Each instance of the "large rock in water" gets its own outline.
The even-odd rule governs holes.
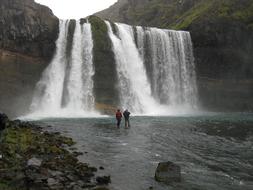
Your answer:
[[[58,25],[59,21],[57,17],[55,17],[50,9],[34,2],[34,0],[1,0],[0,3],[0,77],[0,109],[11,116],[22,114],[28,107],[30,103],[34,87],[44,69],[50,61],[54,53],[55,47],[55,41],[58,35]]]
[[[169,184],[175,182],[180,182],[181,180],[181,171],[180,166],[177,165],[171,162],[161,162],[163,163],[159,163],[155,173],[155,180],[159,182],[163,182],[167,184]]]

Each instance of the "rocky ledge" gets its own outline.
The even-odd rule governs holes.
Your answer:
[[[97,172],[97,168],[89,166],[87,163],[82,163],[78,161],[77,156],[81,154],[77,152],[70,152],[70,147],[75,144],[71,138],[64,137],[58,133],[51,133],[44,130],[40,127],[28,122],[23,122],[18,120],[12,121],[4,114],[0,114],[0,189],[11,190],[17,189],[22,190],[48,190],[52,189],[59,190],[103,190],[108,190],[107,186],[110,182],[110,176],[101,176],[95,177],[95,173]]]

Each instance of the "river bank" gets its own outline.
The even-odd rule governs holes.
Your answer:
[[[0,189],[3,190],[43,190],[55,189],[74,190],[88,189],[97,190],[107,190],[106,184],[110,183],[110,176],[97,176],[98,169],[89,165],[89,164],[80,162],[77,157],[83,153],[75,151],[77,150],[72,146],[76,143],[71,138],[65,137],[59,133],[47,132],[46,129],[28,122],[24,122],[17,120],[11,122],[5,114],[0,114]]]

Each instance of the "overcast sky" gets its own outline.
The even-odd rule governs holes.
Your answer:
[[[82,18],[104,9],[115,3],[118,0],[34,0],[39,3],[46,5],[52,9],[54,13],[58,18],[65,19],[75,18],[76,19]]]

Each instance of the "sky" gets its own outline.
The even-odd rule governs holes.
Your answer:
[[[35,0],[36,2],[47,6],[50,7],[56,16],[61,19],[76,19],[83,18],[97,12],[107,8],[111,5],[115,3],[117,0]]]

